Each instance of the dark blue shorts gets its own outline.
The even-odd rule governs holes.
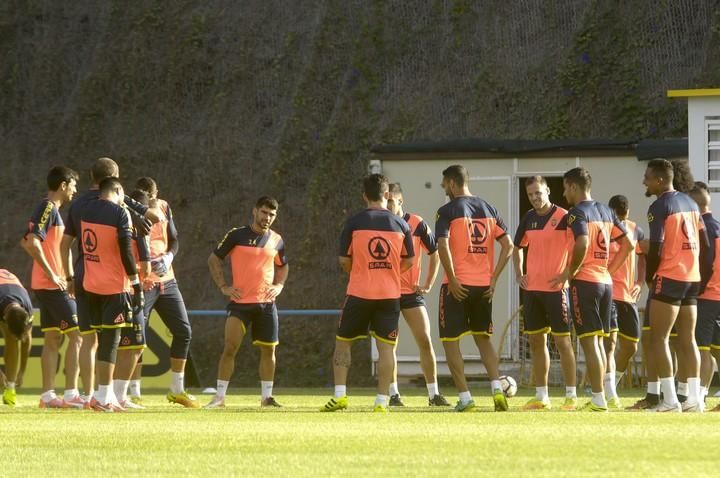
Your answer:
[[[75,301],[70,297],[66,291],[58,290],[33,290],[40,306],[40,322],[42,331],[59,331],[63,334],[78,329],[77,307]]]
[[[90,319],[90,324],[93,329],[102,329],[132,327],[133,314],[131,303],[131,298],[129,293],[124,293],[108,295],[102,295],[89,292],[85,292]]]
[[[621,337],[634,342],[639,342],[640,336],[640,320],[636,304],[626,302],[613,300],[611,311],[610,332],[616,331]]]
[[[342,341],[352,341],[365,338],[370,335],[383,342],[394,345],[397,340],[400,309],[400,299],[379,299],[375,300],[359,298],[354,296],[347,296],[339,322],[336,338]]]
[[[400,298],[400,309],[410,309],[420,307],[424,307],[426,304],[423,296],[414,292],[409,294],[402,294]]]
[[[234,317],[242,321],[244,332],[251,330],[252,343],[255,345],[274,346],[279,344],[279,324],[277,310],[275,303],[256,303],[242,304],[230,302],[227,307],[227,318]]]
[[[606,336],[610,330],[610,318],[612,302],[612,285],[579,280],[571,280],[570,285],[570,298],[572,306],[575,329],[578,338],[589,336]]]
[[[492,303],[482,296],[489,289],[488,287],[463,285],[468,291],[468,295],[463,301],[459,302],[450,294],[447,284],[443,284],[440,291],[439,316],[439,334],[441,341],[456,341],[467,334],[491,336],[493,331],[492,314]]]
[[[659,276],[655,276],[650,293],[652,299],[675,305],[696,305],[699,293],[700,282],[689,282],[679,281]]]
[[[699,298],[697,302],[697,320],[695,334],[697,345],[700,350],[710,350],[712,345],[718,345],[714,339],[720,332],[720,301]]]
[[[146,346],[146,336],[145,331],[147,324],[147,320],[142,309],[133,311],[133,317],[132,326],[122,328],[120,334],[120,340],[118,350],[143,350]]]
[[[552,333],[553,335],[566,336],[570,335],[571,325],[568,294],[566,289],[558,291],[522,291],[523,299],[524,332],[529,335],[540,333]]]

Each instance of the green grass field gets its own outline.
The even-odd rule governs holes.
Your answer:
[[[161,393],[145,395],[147,410],[121,414],[104,414],[88,411],[37,409],[37,394],[19,395],[20,406],[15,409],[0,405],[2,476],[250,476],[447,476],[556,476],[716,476],[720,452],[720,413],[664,415],[648,413],[616,412],[605,414],[559,411],[560,393],[555,391],[557,410],[545,412],[519,412],[519,408],[533,392],[524,388],[511,402],[510,413],[491,413],[489,395],[483,386],[472,391],[481,409],[473,413],[453,413],[445,409],[428,409],[423,389],[404,389],[404,399],[408,407],[385,414],[371,414],[374,391],[350,389],[350,411],[328,414],[317,411],[331,395],[330,389],[278,389],[275,396],[285,407],[274,410],[259,409],[258,390],[231,390],[225,410],[187,410],[166,404]],[[641,395],[638,389],[631,395],[622,390],[625,404],[631,404]],[[719,399],[709,399],[709,407],[715,406]],[[445,394],[454,401],[450,388]]]

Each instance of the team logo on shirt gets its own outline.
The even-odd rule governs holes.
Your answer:
[[[694,232],[694,228],[688,227],[688,220],[686,216],[682,214],[682,218],[681,229],[683,234],[688,242],[683,242],[682,247],[683,250],[693,250],[697,249],[697,243]]]
[[[568,214],[568,219],[567,221],[568,225],[572,225],[576,219],[576,217],[574,214],[570,214],[569,216]]]
[[[91,254],[97,249],[98,244],[97,239],[95,232],[90,229],[84,229],[82,236],[82,240],[83,248],[85,253],[84,256],[85,260],[92,262],[100,262],[98,255]]]
[[[390,254],[390,244],[384,237],[376,236],[370,239],[368,243],[368,251],[370,255],[375,261],[369,262],[369,269],[392,269],[392,264],[386,260]]]
[[[483,254],[487,253],[487,247],[481,245],[487,241],[487,225],[480,219],[473,219],[468,225],[471,243],[468,247],[468,253]]]
[[[598,250],[594,252],[594,258],[599,259],[608,259],[608,239],[606,231],[603,229],[599,229],[596,239],[596,245]]]

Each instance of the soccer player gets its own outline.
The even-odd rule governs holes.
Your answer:
[[[562,406],[563,410],[575,410],[577,406],[576,381],[576,364],[570,333],[571,323],[568,302],[567,284],[560,284],[551,288],[550,281],[564,270],[568,259],[567,222],[565,209],[551,203],[549,198],[550,190],[543,176],[532,176],[525,181],[525,189],[533,208],[524,215],[519,224],[514,241],[516,245],[513,255],[516,278],[522,290],[525,327],[533,357],[533,375],[535,379],[536,391],[535,397],[529,400],[523,409],[527,410],[550,409],[551,405],[548,393],[548,379],[550,360],[547,345],[547,334],[551,333],[559,353],[566,389],[566,399]],[[522,248],[527,248],[526,274],[523,270],[524,253]]]
[[[620,195],[611,196],[608,204],[620,222],[624,225],[633,248],[621,266],[612,275],[613,287],[610,331],[609,336],[604,339],[604,346],[607,358],[607,369],[604,381],[605,392],[609,408],[620,409],[621,405],[617,392],[617,386],[625,373],[628,365],[637,350],[640,337],[640,321],[636,304],[640,294],[645,274],[645,258],[639,244],[645,239],[644,231],[634,222],[628,219],[629,207],[627,197]],[[610,242],[610,261],[612,261],[621,248],[617,242]],[[615,346],[620,336],[617,358],[615,356]]]
[[[45,334],[41,360],[43,390],[39,404],[40,408],[82,408],[83,404],[77,388],[79,351],[82,339],[79,334],[75,301],[68,295],[66,276],[61,259],[60,244],[65,227],[59,211],[62,205],[71,201],[76,191],[77,173],[70,168],[60,166],[51,168],[47,176],[48,194],[35,209],[29,222],[28,228],[21,242],[21,246],[33,260],[31,287],[40,305],[41,330]],[[54,385],[59,349],[64,335],[68,337],[68,344],[65,355],[64,368],[66,381],[64,397],[60,398],[55,394]]]
[[[278,316],[275,301],[282,291],[289,272],[289,268],[283,238],[270,228],[277,216],[278,202],[273,197],[261,196],[252,211],[253,221],[250,225],[232,229],[228,232],[208,258],[208,264],[212,278],[222,294],[229,298],[225,331],[224,349],[218,366],[217,393],[205,408],[225,407],[225,397],[234,369],[235,356],[247,331],[251,327],[253,344],[260,347],[259,375],[261,382],[261,407],[281,407],[273,396],[273,384],[275,369],[275,350],[278,343]],[[229,256],[231,265],[232,285],[227,284],[223,270],[223,260]]]
[[[71,249],[73,243],[82,231],[80,221],[84,209],[99,197],[99,184],[103,179],[111,177],[119,177],[119,167],[115,161],[106,157],[101,157],[94,161],[90,171],[91,186],[89,190],[79,195],[70,206],[67,218],[67,225],[60,245],[63,267],[67,274],[67,288],[70,295],[74,295],[77,305],[79,331],[83,337],[79,356],[80,374],[83,384],[83,398],[88,405],[94,391],[95,359],[98,343],[96,334],[90,323],[90,315],[83,286],[84,271],[83,264],[83,250],[82,241],[78,241],[78,245],[74,265],[72,260]],[[157,222],[160,218],[155,210],[139,204],[127,196],[123,201],[131,215],[133,225],[137,228],[144,228],[143,232],[148,232],[152,223]]]
[[[86,296],[91,326],[98,331],[97,368],[98,390],[90,402],[90,407],[97,411],[110,412],[125,411],[117,403],[112,386],[112,381],[120,338],[120,328],[134,326],[133,321],[143,319],[134,316],[133,310],[138,311],[143,309],[143,293],[132,251],[132,224],[129,212],[123,207],[124,191],[120,181],[112,176],[100,181],[98,200],[90,202],[83,208],[80,220],[81,229],[84,267],[83,286]]]
[[[651,298],[650,302],[651,352],[660,381],[660,390],[663,396],[662,402],[655,410],[659,412],[703,411],[703,402],[700,397],[699,354],[695,340],[697,298],[700,282],[700,256],[707,253],[708,243],[707,236],[697,204],[685,194],[675,190],[673,186],[673,165],[665,159],[656,159],[649,162],[644,177],[647,195],[655,195],[658,199],[649,207],[648,218],[650,229],[650,245],[647,257],[646,281],[650,284]],[[668,341],[673,324],[677,329],[678,335],[676,345],[678,356],[679,374],[687,378],[688,392],[686,401],[681,405],[676,394]]]
[[[149,202],[163,213],[163,220],[153,225],[150,231],[149,240],[151,265],[152,269],[149,277],[144,277],[145,306],[144,315],[147,322],[153,307],[167,328],[171,331],[173,337],[170,349],[171,377],[170,390],[166,397],[169,402],[179,404],[187,408],[199,408],[200,404],[196,398],[185,391],[184,384],[184,372],[189,350],[192,332],[183,297],[178,287],[172,264],[179,248],[178,233],[174,222],[171,208],[167,202],[158,198],[158,185],[151,177],[143,177],[138,179],[136,186],[140,191],[144,191]],[[140,401],[140,381],[142,364],[138,362],[130,384],[130,399],[137,403]]]
[[[513,244],[503,220],[493,206],[470,192],[468,172],[462,165],[453,165],[443,171],[442,185],[450,201],[438,210],[435,229],[438,240],[439,256],[445,272],[445,278],[440,291],[439,316],[439,334],[444,347],[448,365],[459,395],[455,410],[459,412],[470,411],[476,407],[468,387],[464,371],[464,363],[460,348],[460,340],[464,335],[472,334],[491,383],[495,411],[507,411],[508,405],[499,381],[498,356],[490,340],[493,329],[492,316],[492,300],[497,281],[512,254]],[[495,240],[502,246],[494,266]]]
[[[414,249],[410,227],[404,220],[386,209],[389,195],[389,184],[387,178],[380,174],[371,174],[363,179],[363,197],[368,207],[347,220],[340,237],[340,249],[339,262],[344,271],[349,274],[347,293],[337,332],[333,362],[335,394],[320,410],[330,412],[348,408],[347,377],[351,361],[351,349],[354,342],[372,335],[376,340],[379,357],[378,362],[378,381],[374,412],[387,412],[389,399],[388,392],[395,364],[393,351],[396,343],[400,308],[401,286],[401,274],[409,270],[413,264]]]
[[[388,209],[407,222],[411,229],[415,254],[412,268],[401,275],[401,290],[400,305],[401,311],[414,337],[420,352],[420,362],[426,383],[428,394],[428,406],[450,406],[447,400],[440,394],[437,379],[436,359],[430,335],[430,323],[423,295],[427,293],[432,289],[439,267],[439,259],[435,237],[427,223],[418,215],[403,212],[404,200],[401,185],[393,182],[389,187]],[[404,406],[397,387],[397,360],[395,356],[395,366],[393,380],[390,386],[390,406]],[[426,275],[424,282],[420,284],[421,270],[421,257],[419,252],[423,248],[429,257],[429,270]],[[393,350],[396,354],[397,347]]]
[[[700,375],[702,390],[699,399],[704,401],[714,373],[714,368],[711,351],[711,347],[720,347],[720,294],[720,255],[717,248],[720,243],[720,221],[714,218],[710,209],[711,198],[706,183],[696,181],[694,189],[690,191],[690,195],[698,205],[707,233],[709,241],[709,249],[703,264],[700,264],[702,281],[697,304],[697,320],[695,332],[696,340],[700,355]]]
[[[5,376],[0,375],[0,382],[4,383],[3,404],[14,407],[17,403],[16,387],[21,387],[31,346],[31,337],[33,321],[32,306],[29,295],[16,276],[5,269],[0,269],[0,329],[5,341],[4,352]]]
[[[567,216],[567,224],[574,238],[569,265],[550,283],[555,287],[570,280],[570,291],[575,329],[584,351],[587,372],[592,388],[592,400],[582,408],[594,412],[607,412],[608,408],[603,391],[603,381],[606,368],[606,360],[602,339],[609,331],[612,300],[612,275],[625,260],[633,246],[628,238],[625,227],[607,206],[591,199],[592,177],[585,168],[577,167],[566,172],[563,177],[564,196],[572,206]],[[621,248],[609,264],[609,248],[611,241],[617,241]]]

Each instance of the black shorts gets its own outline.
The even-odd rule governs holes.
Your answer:
[[[675,305],[681,305],[683,306],[696,304],[700,286],[699,282],[689,282],[679,281],[659,276],[655,276],[650,294],[652,299]]]
[[[568,294],[566,289],[558,291],[522,291],[523,295],[523,304],[524,332],[529,335],[541,333],[549,333],[560,336],[569,336],[571,328],[571,319],[570,321]]]
[[[147,322],[144,316],[144,311],[142,309],[133,311],[133,323],[131,327],[126,327],[122,328],[118,350],[143,350],[146,346],[146,338],[145,329],[147,325]]]
[[[648,294],[645,310],[643,318],[643,322],[642,331],[651,331],[650,320],[650,306],[652,299],[651,294]],[[669,337],[677,337],[677,332],[676,327],[674,324],[670,332]]]
[[[132,327],[133,314],[129,293],[124,293],[109,295],[102,295],[89,292],[85,292],[90,320],[90,324],[93,329],[103,329]]]
[[[571,280],[570,285],[570,298],[572,306],[575,329],[578,338],[589,336],[606,336],[610,330],[610,318],[612,302],[612,285],[578,280]]]
[[[423,296],[414,292],[409,294],[402,294],[400,298],[400,309],[410,309],[420,307],[424,307],[426,304]]]
[[[456,341],[467,334],[491,336],[493,331],[492,316],[492,303],[482,296],[489,289],[488,287],[463,285],[468,291],[468,295],[462,302],[458,302],[449,292],[447,284],[443,284],[440,291],[439,306],[439,334],[441,341]]]
[[[697,320],[695,334],[698,349],[703,350],[710,350],[711,346],[715,344],[714,340],[720,331],[720,301],[699,298],[697,302]]]
[[[347,296],[344,304],[337,331],[336,338],[342,341],[352,341],[365,338],[370,334],[379,341],[394,345],[397,340],[400,309],[400,299],[380,299],[376,300],[359,298],[354,296]]]
[[[57,331],[64,334],[78,329],[77,307],[75,301],[70,297],[66,291],[58,290],[33,290],[34,293],[40,305],[40,317],[41,331]]]
[[[275,303],[254,303],[242,304],[230,302],[227,307],[227,318],[234,317],[242,322],[243,327],[245,334],[250,328],[253,345],[275,346],[279,344],[279,325],[277,309]]]
[[[633,342],[639,342],[640,338],[640,320],[636,304],[622,301],[613,300],[611,309],[610,332],[616,331],[622,337]]]

